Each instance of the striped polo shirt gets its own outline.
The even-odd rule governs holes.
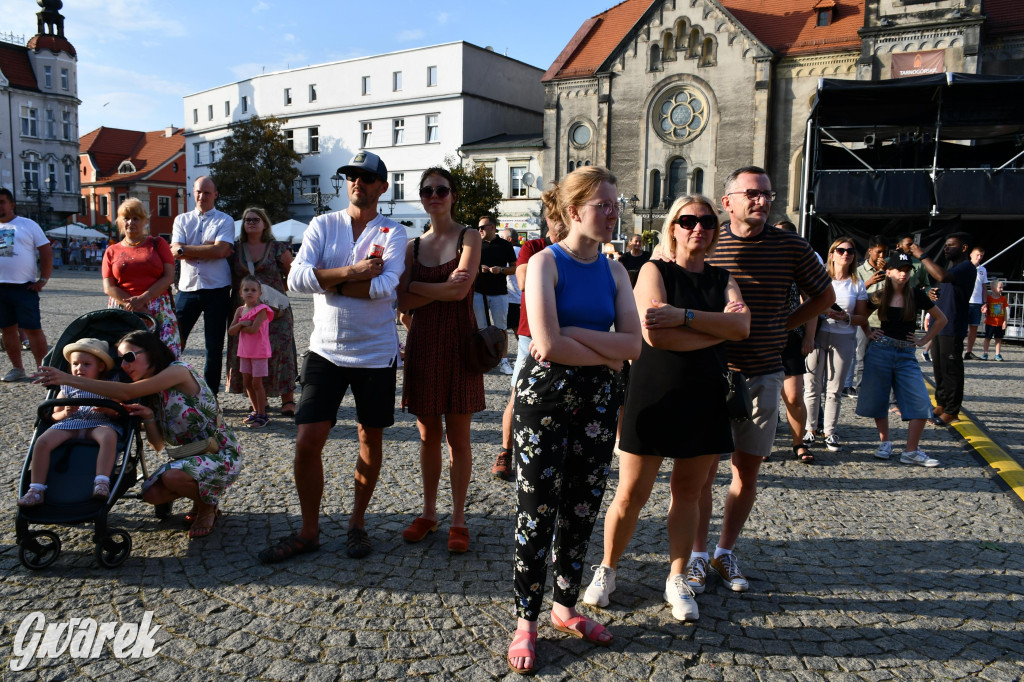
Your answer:
[[[750,336],[743,341],[727,342],[726,346],[730,368],[741,371],[749,377],[784,371],[780,355],[788,336],[784,326],[790,311],[786,303],[790,284],[794,283],[806,297],[818,296],[831,286],[831,279],[808,243],[799,235],[767,225],[757,235],[747,238],[735,237],[726,223],[721,228],[718,246],[706,262],[727,269],[738,283],[744,300],[751,312]]]

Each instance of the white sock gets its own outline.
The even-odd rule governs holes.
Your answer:
[[[701,558],[705,560],[705,561],[709,561],[709,555],[707,551],[700,552],[692,551],[690,556],[689,561],[693,561],[696,558]]]
[[[732,554],[732,549],[724,549],[719,546],[716,546],[714,557],[716,559],[726,554]]]
[[[94,483],[104,482],[109,484],[110,480],[108,476],[102,475],[96,475],[94,479]]]
[[[30,483],[30,490],[36,490],[44,493],[47,488],[46,484],[36,483]]]

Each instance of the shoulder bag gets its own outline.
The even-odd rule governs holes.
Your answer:
[[[262,293],[260,299],[264,303],[272,308],[276,311],[287,309],[290,305],[290,300],[287,295],[268,285],[261,284]],[[245,249],[243,245],[241,256],[245,259],[246,265],[251,276],[256,277],[254,266],[247,256]],[[271,246],[268,242],[267,249],[269,250]]]

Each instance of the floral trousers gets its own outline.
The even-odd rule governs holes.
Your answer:
[[[589,541],[602,501],[613,452],[618,413],[623,397],[622,377],[606,367],[574,367],[541,362],[528,358],[516,384],[513,420],[513,454],[517,472],[517,501],[515,523],[514,584],[517,616],[527,620],[537,620],[543,599],[550,550],[555,571],[553,601],[572,608],[578,599]]]

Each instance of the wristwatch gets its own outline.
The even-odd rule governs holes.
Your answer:
[[[43,277],[39,277],[36,282],[40,282],[44,283],[48,282],[48,278]]]
[[[184,255],[184,248],[179,246],[176,252],[176,256],[183,257]]]
[[[684,316],[684,327],[688,327],[694,318],[694,313],[691,309],[686,309]]]

